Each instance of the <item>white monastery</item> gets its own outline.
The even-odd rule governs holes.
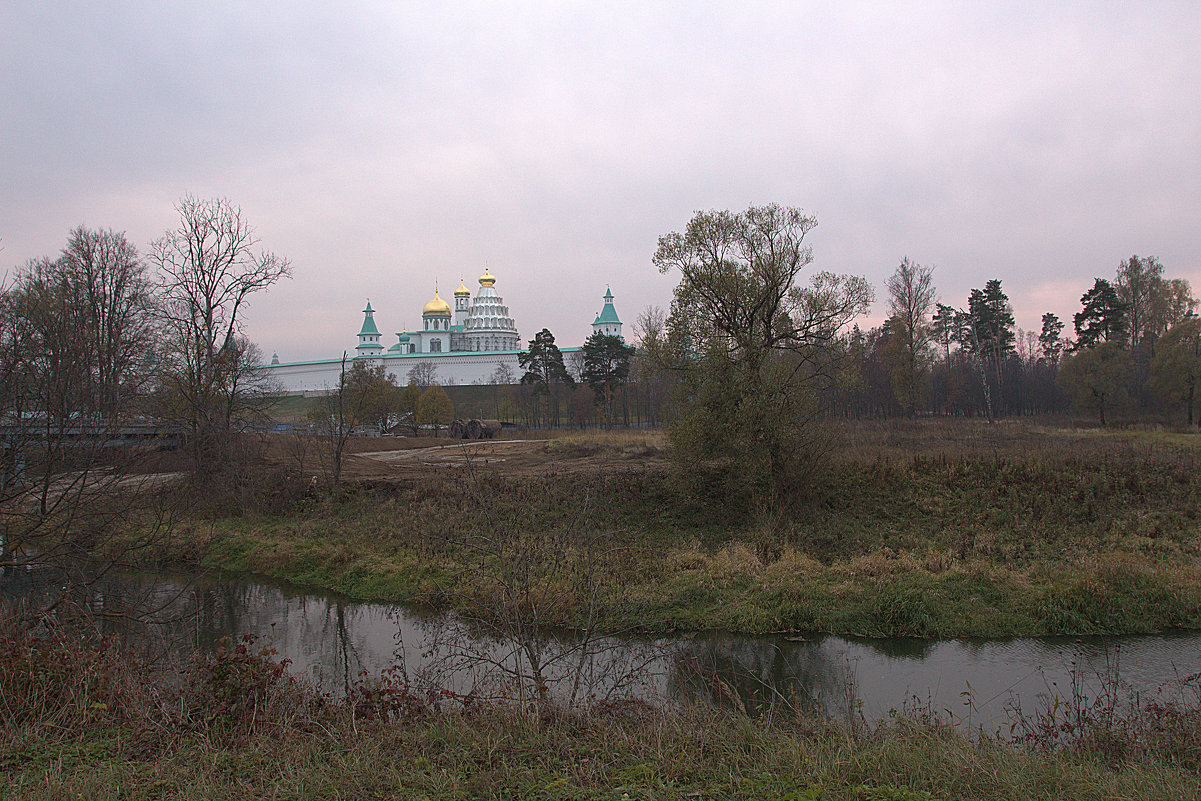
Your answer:
[[[453,294],[454,308],[437,294],[423,307],[421,329],[398,332],[396,342],[385,348],[369,300],[363,312],[364,318],[352,359],[365,361],[372,367],[381,365],[402,384],[407,383],[409,371],[419,364],[427,363],[435,369],[434,382],[445,385],[495,382],[508,369],[508,380],[518,381],[522,373],[518,360],[524,344],[506,305],[495,289],[496,278],[486,269],[479,279],[480,287],[474,298],[462,281]],[[342,365],[342,357],[306,362],[281,362],[275,354],[264,369],[288,394],[323,393],[337,386]],[[592,324],[593,332],[620,337],[622,325],[613,305],[613,295],[607,287],[602,309]],[[566,358],[579,351],[579,347],[559,347]]]

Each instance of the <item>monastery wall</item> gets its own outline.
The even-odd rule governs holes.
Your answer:
[[[417,363],[427,362],[436,366],[434,383],[442,385],[488,383],[500,364],[508,365],[516,383],[523,372],[518,363],[518,351],[496,352],[455,352],[440,354],[419,353],[400,355],[395,354],[360,358],[373,367],[382,364],[387,372],[396,376],[396,382],[402,386],[408,384],[408,373]],[[286,394],[325,393],[337,387],[341,368],[341,359],[269,365],[262,368],[270,378],[279,383]],[[348,371],[355,358],[347,356]],[[575,349],[565,348],[564,354]]]

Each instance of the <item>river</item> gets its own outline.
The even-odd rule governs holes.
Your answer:
[[[254,635],[257,647],[271,647],[290,662],[293,673],[325,691],[340,693],[356,681],[396,665],[417,686],[441,687],[481,697],[533,692],[539,684],[560,701],[578,703],[637,698],[657,704],[702,699],[755,709],[774,704],[819,711],[839,719],[877,721],[895,711],[931,714],[960,727],[1005,735],[1016,720],[1045,712],[1058,700],[1079,706],[1110,694],[1127,699],[1196,700],[1201,662],[1201,634],[1193,632],[1160,635],[1067,637],[1000,640],[959,639],[938,641],[904,638],[744,636],[718,632],[687,633],[663,637],[616,636],[587,640],[570,633],[543,631],[517,642],[449,615],[436,615],[396,604],[365,603],[261,579],[225,576],[190,580],[120,577],[95,584],[88,601],[98,613],[121,611],[134,607],[155,609],[152,624],[135,626],[121,616],[105,616],[106,625],[182,661],[226,636]],[[31,591],[29,579],[8,577],[4,589],[9,597]]]

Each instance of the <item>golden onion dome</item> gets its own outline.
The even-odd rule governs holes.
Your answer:
[[[479,282],[482,287],[489,287],[493,286],[496,280],[494,276],[490,274],[488,268],[485,268],[485,272],[479,277]]]
[[[423,308],[423,316],[433,315],[442,316],[440,315],[450,316],[452,313],[450,305],[445,300],[441,299],[436,291],[434,299],[427,302]]]
[[[461,279],[459,287],[454,291],[454,297],[464,297],[470,295],[470,291],[465,285],[462,279]]]

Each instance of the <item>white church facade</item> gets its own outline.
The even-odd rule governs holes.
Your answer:
[[[373,367],[381,365],[402,384],[407,383],[409,371],[420,364],[433,366],[433,381],[442,385],[488,383],[504,378],[516,382],[522,374],[518,359],[524,344],[508,308],[495,289],[496,278],[487,269],[479,278],[480,287],[474,298],[462,281],[453,294],[454,308],[437,294],[422,308],[422,324],[418,330],[396,332],[396,342],[386,346],[374,318],[375,312],[368,300],[353,356],[347,355],[347,361],[360,360]],[[324,393],[337,386],[342,366],[342,358],[300,362],[282,362],[274,354],[270,364],[263,369],[287,394]],[[622,325],[614,307],[612,291],[606,288],[602,310],[592,323],[593,331],[620,337]],[[560,347],[566,358],[579,351],[579,347]]]

